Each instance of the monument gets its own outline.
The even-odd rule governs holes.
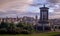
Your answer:
[[[45,5],[42,7],[40,7],[40,17],[39,24],[42,24],[43,30],[44,32],[44,26],[49,23],[48,20],[48,12],[49,8],[47,7],[45,7]]]

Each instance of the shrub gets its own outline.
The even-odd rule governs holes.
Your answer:
[[[2,28],[1,30],[0,28],[0,34],[4,34],[8,32],[7,31],[6,28]]]
[[[5,28],[9,27],[9,26],[8,22],[1,22],[0,27],[1,28]]]
[[[22,29],[21,34],[30,34],[31,32],[27,30],[23,30]]]
[[[21,28],[15,28],[14,30],[16,34],[20,34],[22,30]]]

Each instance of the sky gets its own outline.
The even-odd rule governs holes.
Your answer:
[[[17,17],[17,16],[21,17],[25,16],[34,17],[37,15],[39,18],[40,14],[38,13],[40,13],[40,9],[38,8],[43,7],[44,3],[46,6],[47,7],[49,8],[49,19],[55,19],[60,18],[60,0],[0,0],[0,17],[7,17],[5,16],[10,17]]]

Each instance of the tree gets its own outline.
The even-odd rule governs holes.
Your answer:
[[[19,22],[17,25],[17,27],[23,28],[24,27],[23,23]]]
[[[9,23],[9,27],[7,29],[7,33],[12,34],[16,33],[15,32],[16,25],[12,22],[13,23]]]
[[[9,23],[7,22],[3,22],[2,20],[0,27],[1,28],[8,28],[9,27]]]

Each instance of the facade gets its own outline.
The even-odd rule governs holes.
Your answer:
[[[13,18],[12,17],[10,18],[0,18],[0,24],[2,21],[11,23],[13,22],[14,23],[23,22],[33,24],[35,24],[36,23],[34,18],[33,17],[29,17],[25,16],[23,17],[18,18],[20,17]]]

